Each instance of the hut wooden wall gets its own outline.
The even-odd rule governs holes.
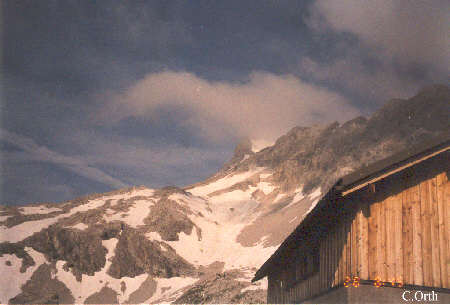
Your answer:
[[[424,286],[450,288],[450,246],[449,242],[450,222],[450,185],[446,171],[419,182],[413,177],[404,181],[405,185],[400,192],[392,192],[387,197],[384,190],[375,193],[374,200],[370,205],[365,204],[365,208],[369,210],[370,216],[365,217],[360,209],[352,224],[352,228],[359,229],[356,248],[357,267],[354,272],[363,279],[377,280]]]
[[[417,179],[416,172],[407,171],[375,184],[375,189],[368,187],[348,195],[337,202],[345,213],[339,216],[341,218],[337,226],[320,241],[320,267],[318,273],[288,288],[286,286],[288,272],[280,268],[269,275],[268,303],[291,303],[303,300],[325,292],[333,287],[343,285],[346,279],[356,276],[361,279],[436,287],[450,288],[450,243],[449,238],[450,222],[450,184],[446,169],[432,172],[428,171],[428,177]],[[429,170],[430,165],[424,164],[421,170]]]

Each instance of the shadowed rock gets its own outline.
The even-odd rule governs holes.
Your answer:
[[[31,278],[22,287],[22,293],[11,299],[9,303],[16,304],[60,304],[58,303],[67,304],[74,303],[75,300],[70,291],[65,285],[65,284],[55,278],[51,279],[51,273],[52,267],[47,264],[42,264],[33,274]]]

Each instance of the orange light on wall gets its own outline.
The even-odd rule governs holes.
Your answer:
[[[346,276],[346,279],[344,283],[344,287],[348,288],[349,287],[352,285],[352,279],[348,276]]]
[[[373,285],[378,288],[379,288],[384,285],[382,281],[381,283],[381,280],[377,278],[374,282]]]
[[[354,277],[353,278],[353,285],[352,283],[353,287],[357,288],[358,286],[359,288],[360,282],[360,278],[356,276]]]

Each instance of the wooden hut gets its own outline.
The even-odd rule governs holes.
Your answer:
[[[268,275],[268,303],[324,302],[329,303],[399,303],[405,301],[414,301],[418,290],[422,295],[433,292],[441,299],[428,301],[450,302],[450,222],[450,185],[449,180],[450,158],[450,137],[445,135],[363,168],[340,179],[255,274],[253,282]]]

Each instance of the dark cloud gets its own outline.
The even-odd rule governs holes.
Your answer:
[[[401,1],[383,0],[374,2],[348,1],[339,2],[318,0],[311,5],[308,26],[321,38],[333,36],[340,39],[334,46],[334,56],[325,62],[307,57],[302,58],[300,62],[301,71],[316,81],[328,83],[354,93],[362,100],[367,98],[372,105],[365,105],[372,109],[389,98],[400,97],[404,98],[413,95],[420,87],[437,82],[447,82],[450,57],[448,50],[450,46],[450,40],[447,34],[450,23],[450,3],[446,1]],[[349,36],[353,38],[349,43],[341,43],[348,42]]]
[[[166,184],[188,184],[212,174],[229,157],[238,138],[247,135],[257,138],[273,138],[293,126],[336,120],[344,120],[358,113],[369,113],[387,98],[410,95],[424,84],[446,80],[448,68],[448,2],[383,1],[363,5],[359,2],[285,1],[135,1],[120,2],[100,1],[9,1],[2,1],[2,83],[1,128],[13,136],[1,145],[3,180],[19,182],[21,176],[29,174],[20,190],[10,185],[5,189],[10,202],[40,201],[53,197],[57,200],[94,191],[90,184],[100,191],[123,185],[139,184],[159,186]],[[39,187],[39,177],[52,175],[57,177]],[[18,138],[34,144],[26,149],[18,144]],[[162,91],[157,84],[167,87]]]

